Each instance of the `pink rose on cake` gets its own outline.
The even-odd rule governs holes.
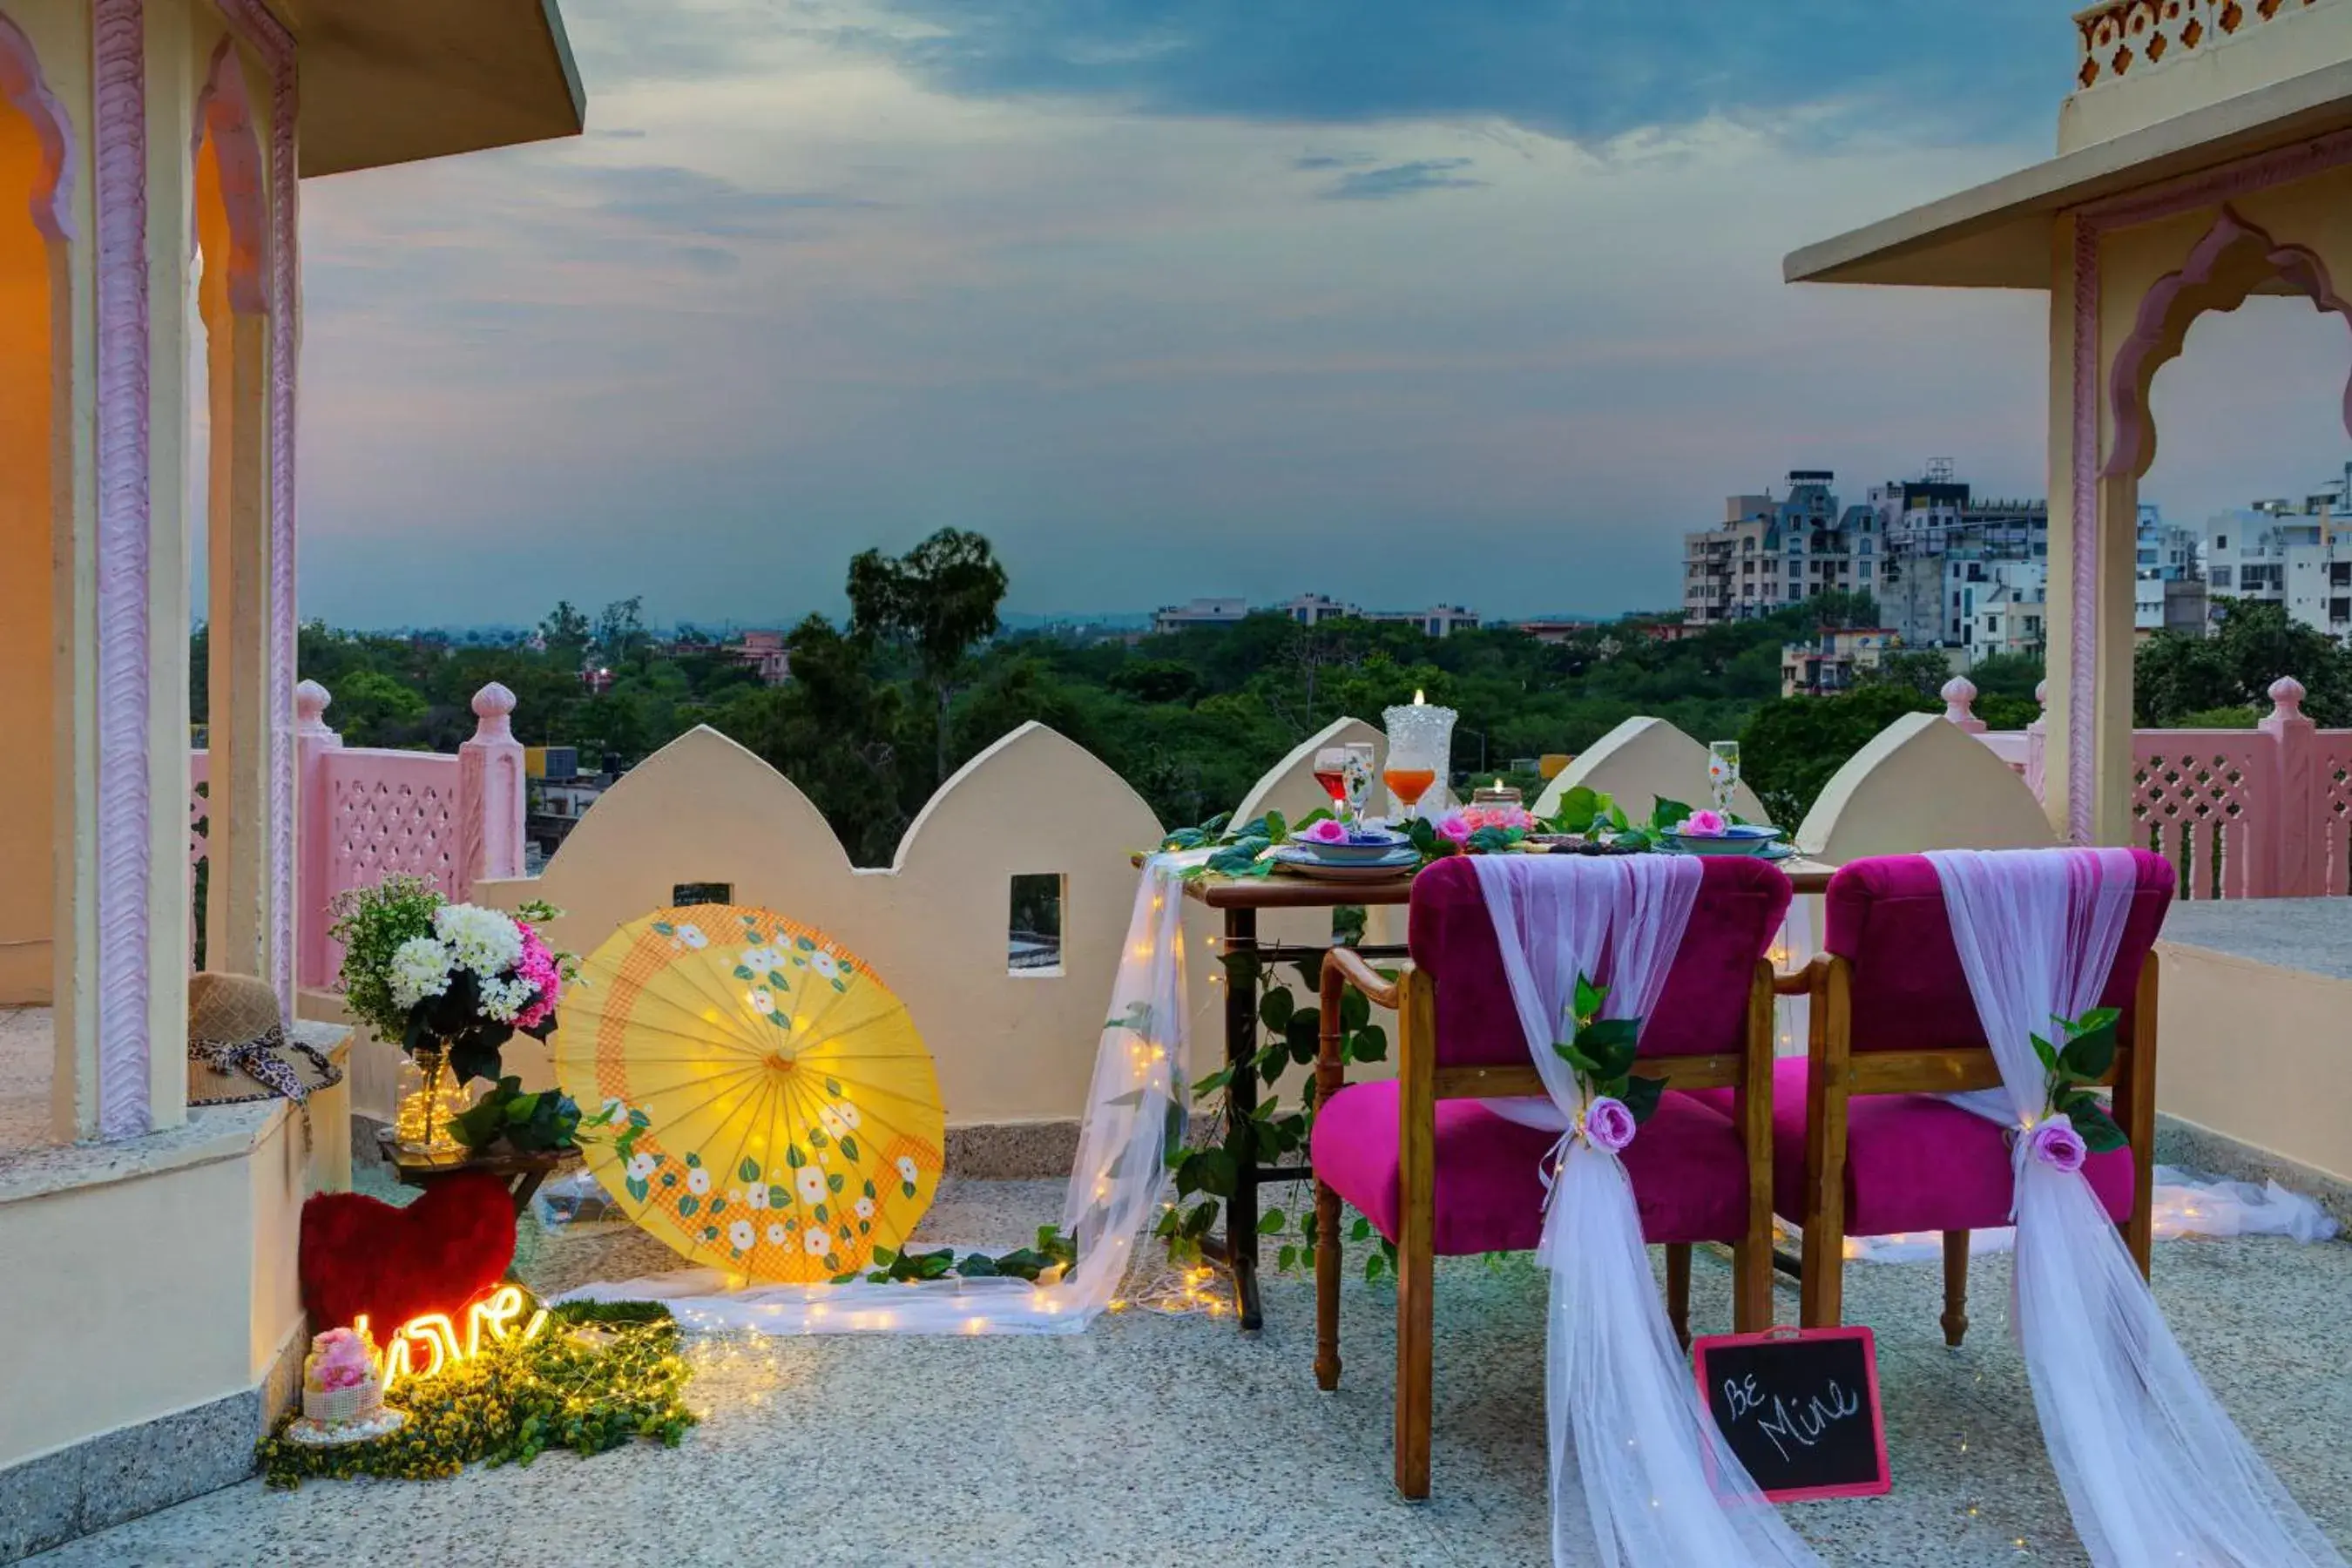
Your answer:
[[[361,1386],[373,1379],[376,1372],[376,1353],[368,1339],[348,1328],[337,1328],[314,1337],[310,1367],[310,1378],[315,1387],[330,1391]]]

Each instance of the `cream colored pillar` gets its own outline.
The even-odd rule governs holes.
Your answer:
[[[2047,744],[2042,800],[2053,826],[2063,837],[2105,845],[2128,841],[2132,762],[2133,601],[2136,560],[2137,479],[2093,479],[2109,437],[2104,385],[2106,353],[2097,305],[2099,257],[2095,244],[2078,251],[2078,220],[2063,215],[2053,226],[2050,324]]]
[[[55,918],[58,1064],[52,1100],[58,1130],[80,1137],[127,1138],[184,1121],[184,1041],[190,918],[187,875],[189,592],[184,500],[192,117],[194,99],[191,13],[185,5],[121,0],[60,0],[54,7],[89,39],[82,89],[67,100],[89,105],[87,133],[76,144],[91,205],[77,243],[73,277],[92,297],[89,333],[78,336],[74,376],[77,431],[91,432],[88,470],[78,458],[72,522],[57,563],[60,578],[57,902]]]
[[[200,307],[210,437],[205,475],[208,540],[208,873],[205,963],[208,968],[273,978],[277,896],[270,854],[272,819],[270,654],[272,637],[267,301],[260,282],[267,222],[257,177],[262,157],[233,49],[216,54],[205,89],[210,96],[194,171],[194,206],[202,264]]]

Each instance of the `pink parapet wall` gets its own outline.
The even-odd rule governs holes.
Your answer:
[[[2352,731],[2321,731],[2301,710],[2305,689],[2294,678],[2281,678],[2268,689],[2273,710],[2252,730],[2138,730],[2134,734],[2131,803],[2132,843],[2165,855],[2181,875],[2181,897],[2193,899],[2352,896]],[[1957,693],[1947,686],[1948,712],[2019,770],[2038,796],[2042,792],[2047,734],[2040,721],[2021,732],[1986,732],[1969,710],[1975,689]]]
[[[303,681],[296,688],[294,747],[299,772],[302,810],[293,900],[299,985],[309,989],[332,986],[341,952],[328,934],[332,900],[341,893],[400,873],[423,877],[451,900],[466,900],[477,880],[523,875],[525,789],[523,748],[511,734],[512,692],[494,682],[473,699],[478,728],[457,755],[346,747],[324,721],[331,694],[315,681]],[[200,799],[191,806],[191,873],[207,848],[192,826],[205,815]],[[207,760],[201,751],[192,758],[192,785],[207,778]]]

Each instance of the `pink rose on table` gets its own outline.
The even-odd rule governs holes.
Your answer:
[[[2081,1171],[2087,1158],[2087,1145],[2068,1117],[2062,1113],[2051,1117],[2035,1127],[2028,1136],[2028,1149],[2035,1159],[2063,1173],[2071,1173]]]
[[[1328,817],[1310,824],[1300,831],[1298,837],[1308,842],[1322,844],[1344,844],[1349,842],[1349,834],[1345,825],[1334,818]]]
[[[1724,815],[1712,809],[1702,809],[1692,812],[1678,830],[1684,835],[1690,837],[1724,837],[1727,831],[1728,824]]]
[[[1443,837],[1457,845],[1466,843],[1473,832],[1472,826],[1460,812],[1447,814],[1436,823],[1436,832]]]
[[[1461,813],[1462,819],[1474,832],[1486,827],[1528,829],[1533,826],[1533,817],[1521,806],[1506,805],[1497,806],[1474,806],[1466,808]]]
[[[1611,1096],[1599,1096],[1591,1101],[1584,1111],[1583,1129],[1587,1142],[1594,1148],[1612,1152],[1621,1152],[1633,1141],[1638,1129],[1633,1111],[1622,1101]]]

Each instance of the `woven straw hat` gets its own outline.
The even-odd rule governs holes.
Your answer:
[[[189,978],[187,1101],[191,1106],[244,1103],[282,1097],[298,1100],[341,1081],[343,1073],[317,1050],[287,1038],[276,994],[268,982],[250,976],[202,971]]]

